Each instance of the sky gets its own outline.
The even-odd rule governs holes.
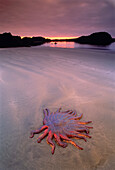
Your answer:
[[[10,32],[14,35],[27,36],[32,36],[55,37],[77,37],[83,35],[88,35],[94,32],[102,31],[106,31],[110,33],[114,38],[115,36],[115,0],[0,0],[0,33],[6,32]]]

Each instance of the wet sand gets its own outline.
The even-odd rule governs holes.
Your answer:
[[[30,48],[18,48],[0,49],[0,164],[1,170],[32,170],[30,169],[39,170],[86,170],[107,170],[109,169],[114,170],[115,166],[115,107],[115,52],[108,50],[86,49],[65,49],[45,47],[32,47]],[[47,144],[45,139],[39,144],[35,141],[39,135],[36,135],[33,139],[29,139],[30,131],[42,126],[43,115],[42,108],[48,108],[52,111],[54,111],[61,106],[64,110],[69,109],[76,109],[80,113],[84,113],[83,121],[90,120],[94,121],[91,125],[95,128],[91,130],[90,135],[93,137],[86,143],[81,140],[75,140],[84,150],[82,151],[69,144],[67,148],[62,148],[56,145],[55,155],[51,155],[51,147]]]

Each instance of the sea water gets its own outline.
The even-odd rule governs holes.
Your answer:
[[[76,48],[81,49],[79,48],[84,49],[93,49],[108,50],[114,50],[115,52],[115,42],[110,44],[111,45],[103,46],[95,45],[81,44],[73,42],[65,42],[67,41],[63,42],[65,41],[59,42],[57,42],[53,41],[55,42],[46,43],[41,46],[49,47],[53,47],[64,48]]]

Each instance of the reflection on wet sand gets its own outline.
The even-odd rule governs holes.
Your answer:
[[[43,47],[33,48],[17,48],[5,49],[0,51],[0,98],[1,107],[0,116],[0,148],[1,152],[0,157],[0,167],[4,170],[13,170],[20,169],[27,170],[36,169],[43,170],[47,169],[51,170],[62,169],[68,170],[72,169],[74,170],[78,169],[87,170],[103,169],[104,170],[109,169],[113,170],[115,166],[115,147],[114,143],[115,139],[115,135],[114,131],[115,127],[114,120],[115,122],[115,76],[114,78],[115,70],[114,65],[115,63],[114,52],[84,49],[66,49]],[[42,125],[43,115],[42,109],[47,107],[53,111],[60,107],[64,108],[64,110],[69,109],[77,109],[78,113],[84,113],[83,120],[92,120],[94,129],[91,132],[92,139],[86,143],[78,139],[77,143],[85,149],[80,151],[70,145],[66,148],[57,147],[56,152],[54,156],[51,155],[50,147],[45,140],[38,144],[36,142],[37,134],[33,141],[29,138],[30,131]]]

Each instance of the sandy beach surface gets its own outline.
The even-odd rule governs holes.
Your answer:
[[[108,50],[88,49],[69,49],[45,47],[32,47],[28,48],[14,48],[0,49],[0,170],[69,170],[115,170],[115,51]],[[45,138],[39,145],[36,141],[39,135],[36,135],[33,139],[29,139],[30,131],[38,128],[42,125],[43,115],[43,109],[48,108],[52,111],[54,111],[61,106],[64,110],[69,109],[76,109],[78,113],[84,113],[83,119],[84,121],[91,120],[94,122],[90,125],[94,127],[89,134],[93,137],[86,142],[79,140],[75,140],[75,142],[85,149],[81,151],[69,143],[67,148],[63,148],[56,145],[55,155],[51,155],[51,148],[47,143]]]

